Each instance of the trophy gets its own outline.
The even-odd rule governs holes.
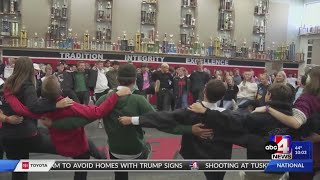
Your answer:
[[[173,34],[169,35],[170,39],[168,43],[168,53],[175,53],[175,45],[173,39],[173,35],[171,35]]]
[[[242,45],[241,49],[242,55],[241,53],[242,56],[240,57],[247,58],[248,56],[248,49],[246,40],[245,39]]]
[[[263,20],[261,20],[260,25],[260,29],[259,27],[260,33],[265,33],[265,19]]]
[[[48,30],[45,35],[45,47],[47,48],[51,48],[51,38],[52,40],[51,36],[52,32],[51,34],[51,27],[48,27]]]
[[[158,31],[157,31],[155,39],[154,53],[160,53],[160,44],[159,35]]]
[[[210,37],[210,41],[209,46],[207,51],[208,51],[207,55],[209,56],[213,56],[214,54],[214,48],[213,43],[213,39],[214,38]]]
[[[106,40],[111,41],[111,30],[112,29],[108,28],[106,30]]]
[[[165,33],[164,39],[162,43],[162,53],[168,53],[168,45],[167,34]]]
[[[14,14],[15,13],[14,10],[14,2],[12,1],[10,1],[10,14]]]
[[[133,52],[134,52],[134,40],[132,39],[129,40],[128,51]]]
[[[183,3],[182,3],[184,7],[187,7],[189,4],[189,0],[183,0]]]
[[[146,16],[147,13],[145,9],[145,7],[143,7],[141,13],[141,23],[144,24],[146,23],[146,18],[147,14]]]
[[[220,38],[216,37],[214,40],[215,45],[214,46],[214,56],[219,57],[220,56],[220,52],[221,44]]]
[[[192,13],[190,9],[189,9],[186,15],[186,25],[189,26],[191,25],[192,19]]]
[[[236,57],[236,52],[237,48],[236,44],[236,40],[234,38],[233,44],[231,46],[231,54],[230,52],[231,56],[232,57]]]
[[[58,1],[57,6],[55,10],[55,15],[56,17],[60,17],[61,13],[60,5]]]
[[[14,5],[14,12],[18,12],[18,1],[16,0],[13,1]]]
[[[91,50],[96,50],[96,48],[97,46],[95,37],[92,37],[92,42],[91,40],[90,46]]]
[[[109,1],[107,2],[106,13],[106,18],[107,20],[111,20],[112,18],[112,9],[111,2]]]
[[[260,15],[263,14],[263,8],[262,1],[260,1],[258,7],[258,13],[256,14]]]
[[[17,20],[17,16],[16,18],[15,16],[11,24],[11,36],[17,37],[18,35],[19,29],[19,25]]]
[[[55,17],[56,7],[57,9],[56,4],[55,0],[54,0],[51,7],[51,18],[53,19]]]
[[[135,51],[139,52],[140,50],[141,52],[141,33],[138,31],[135,36],[135,44],[136,42],[135,47]]]
[[[98,30],[96,32],[96,39],[100,41],[101,41],[102,37],[102,32],[100,27],[98,27]]]
[[[288,60],[293,61],[295,61],[295,53],[296,55],[295,50],[295,44],[293,41],[289,46],[289,56]]]
[[[39,46],[39,38],[37,33],[36,31],[32,40],[32,47],[34,48],[38,48]]]
[[[119,36],[117,39],[117,42],[115,47],[116,51],[120,51],[121,43],[121,39]]]
[[[182,45],[185,45],[187,42],[186,43],[187,39],[187,34],[186,30],[183,30],[183,31],[180,36],[181,36],[181,39],[180,40]]]
[[[10,28],[9,21],[7,17],[4,18],[6,19],[2,19],[2,28],[1,35],[4,36],[10,36]]]
[[[67,18],[67,4],[65,1],[64,4],[62,7],[62,18]]]
[[[105,19],[105,15],[104,14],[105,12],[103,8],[102,2],[99,2],[98,17],[98,21],[100,21],[104,19]]]
[[[128,40],[126,38],[126,33],[127,32],[123,31],[123,38],[120,43],[121,43],[120,50],[123,51],[128,51]]]
[[[257,50],[261,52],[264,51],[264,39],[262,35],[260,35],[259,46],[259,50]]]
[[[21,45],[19,46],[23,47],[27,47],[27,32],[24,26],[23,26],[20,32],[20,43]]]
[[[220,12],[219,21],[219,26],[220,30],[224,30],[225,29],[224,26],[225,13],[222,11]]]
[[[190,6],[196,7],[197,5],[197,0],[190,0]]]
[[[111,9],[112,8],[111,3],[109,0],[107,3],[107,9]]]
[[[74,40],[72,36],[72,30],[70,27],[68,30],[68,34],[66,42],[66,48],[68,49],[72,49],[73,48]]]
[[[80,44],[78,40],[78,36],[79,35],[75,34],[73,40],[73,49],[80,49]]]
[[[90,36],[88,32],[88,30],[86,30],[85,34],[84,32],[83,43],[83,49],[85,50],[89,50],[90,46]]]
[[[232,10],[232,4],[231,0],[226,0],[225,5],[226,3],[226,10]]]
[[[201,51],[201,47],[199,39],[199,35],[197,35],[197,38],[193,46],[194,53],[192,54],[199,55],[200,55]]]

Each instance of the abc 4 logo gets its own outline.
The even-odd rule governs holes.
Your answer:
[[[273,142],[272,140],[266,143],[265,147],[265,151],[271,154],[279,153],[286,154],[290,154],[291,152],[290,148],[291,138],[286,136],[281,136],[281,135],[279,136],[275,136],[271,139],[275,139],[274,140]]]

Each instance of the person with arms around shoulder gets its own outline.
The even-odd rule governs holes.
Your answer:
[[[21,124],[13,125],[7,123],[3,123],[3,127],[1,128],[2,138],[2,143],[8,159],[13,159],[17,160],[22,159],[29,159],[29,152],[51,153],[55,154],[56,153],[55,149],[48,136],[39,132],[37,126],[37,119],[25,117]],[[20,100],[31,111],[35,113],[43,113],[53,111],[58,108],[62,108],[72,105],[70,104],[65,104],[63,99],[58,102],[54,102],[41,98],[39,100],[35,87],[35,75],[33,63],[30,58],[25,57],[21,57],[16,60],[13,73],[7,80],[4,85],[4,90],[8,90]],[[27,173],[12,173],[12,180],[27,180],[28,177]],[[8,103],[7,106],[1,110],[6,116],[16,115],[11,106]],[[3,101],[7,101],[5,97]]]
[[[305,124],[309,124],[307,125],[312,126],[310,122],[312,116],[320,112],[320,67],[314,67],[305,74],[307,78],[305,87],[303,92],[299,98],[295,101],[293,111],[293,116],[287,115],[271,107],[265,106],[256,108],[255,112],[268,112],[277,119],[284,124],[299,131],[303,130],[299,128]],[[305,137],[301,137],[302,140],[308,140],[313,142],[313,151],[314,169],[314,173],[290,173],[290,180],[301,180],[299,179],[307,180],[312,180],[316,173],[319,173],[320,165],[320,153],[319,155],[320,147],[320,132],[319,131],[310,133]]]
[[[216,136],[223,133],[221,129],[215,129],[213,136],[212,129],[207,126],[210,120],[208,119],[204,119],[203,116],[192,112],[187,109],[178,109],[171,112],[158,112],[150,113],[137,117],[120,117],[119,120],[122,124],[129,125],[139,125],[145,127],[163,129],[167,129],[169,128],[174,129],[179,125],[184,125],[190,131],[185,130],[182,137],[180,153],[184,159],[231,159],[232,147],[232,143],[224,142],[220,139],[216,139]],[[219,108],[216,102],[222,99],[226,92],[226,88],[223,82],[219,80],[210,80],[206,85],[204,91],[204,99],[202,103],[206,108],[222,112],[227,111],[223,108]],[[223,180],[225,172],[204,172],[207,180],[215,179],[216,180]],[[222,121],[229,116],[218,116],[218,120]],[[232,112],[227,110],[228,113]]]
[[[192,104],[189,109],[194,112],[204,114],[206,119],[208,119],[208,128],[212,128],[214,131],[220,129],[225,134],[215,134],[215,137],[223,141],[239,145],[247,148],[247,159],[271,159],[271,155],[265,152],[264,146],[268,142],[271,135],[289,135],[294,133],[293,129],[280,122],[268,113],[263,113],[241,114],[237,112],[233,112],[226,114],[226,112],[221,112],[214,110],[209,110],[199,103]],[[292,95],[290,88],[282,84],[274,84],[269,87],[265,99],[266,103],[271,107],[280,111],[288,115],[292,115],[291,97]],[[266,179],[272,179],[277,180],[284,175],[282,174],[270,174],[250,172],[245,175],[245,180]],[[221,116],[225,116],[229,117],[222,120],[219,120]]]

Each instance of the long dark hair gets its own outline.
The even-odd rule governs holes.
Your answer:
[[[11,76],[7,79],[4,85],[4,88],[9,90],[15,95],[19,94],[20,90],[21,92],[21,87],[24,82],[25,82],[31,81],[34,85],[35,84],[35,80],[33,63],[31,59],[27,57],[21,57],[16,60],[13,72]]]

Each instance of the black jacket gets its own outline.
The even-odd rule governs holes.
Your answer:
[[[179,81],[181,78],[177,76],[175,78],[174,76],[173,85],[173,92],[175,97],[178,97],[179,95]],[[185,76],[186,77],[182,78],[185,82],[186,86],[186,92],[189,93],[190,91],[191,83],[189,78]]]
[[[71,73],[67,72],[65,72],[65,71],[61,73],[57,72],[53,74],[57,77],[60,84],[62,90],[65,91],[69,91],[74,89],[74,81],[73,77]]]
[[[204,72],[202,72],[196,71],[191,74],[189,78],[190,78],[191,84],[191,92],[198,92],[203,90],[205,86],[205,85],[210,79],[210,75],[208,73]]]
[[[215,130],[219,130],[224,133],[219,135],[215,133],[215,137],[223,141],[239,145],[247,148],[247,159],[269,159],[271,158],[270,154],[267,154],[264,149],[265,144],[269,141],[269,137],[272,135],[289,135],[293,133],[293,130],[283,124],[268,113],[256,113],[244,115],[242,114],[228,112],[226,111],[222,113],[218,111],[212,111],[210,110],[206,112],[206,120],[205,124],[209,127]],[[279,102],[269,102],[268,104],[275,109],[283,113],[288,115],[292,115],[292,108],[290,104]],[[225,118],[221,120],[224,116]]]
[[[215,135],[212,140],[204,140],[200,138],[193,135],[186,134],[182,136],[181,146],[180,153],[185,159],[230,159],[232,151],[232,143],[225,142],[215,138],[216,134],[223,134],[224,132],[218,129],[215,130]],[[140,117],[139,122],[141,126],[146,127],[162,129],[170,128],[174,127],[178,124],[189,125],[193,125],[201,122],[205,122],[203,118],[204,116],[199,115],[185,109],[180,109],[170,112],[160,112],[148,113]],[[218,118],[226,118],[221,116]],[[225,119],[217,119],[221,121]]]
[[[230,101],[233,99],[234,100],[238,99],[237,98],[237,95],[239,91],[239,89],[237,85],[235,85],[231,86],[227,85],[227,90],[223,99],[223,100]]]
[[[56,108],[56,102],[50,101],[48,99],[38,98],[37,95],[34,85],[32,82],[27,81],[22,85],[21,90],[18,94],[17,97],[31,112],[36,113],[46,113],[44,112],[54,111]],[[24,138],[33,136],[37,131],[37,120],[35,119],[31,119],[27,117],[24,117],[24,119],[21,124],[16,125],[12,125],[8,123],[3,123],[3,126],[1,130],[2,136],[2,137],[7,138]],[[15,113],[2,95],[1,98],[2,107],[1,107],[4,114],[8,116],[15,115],[17,114]]]

